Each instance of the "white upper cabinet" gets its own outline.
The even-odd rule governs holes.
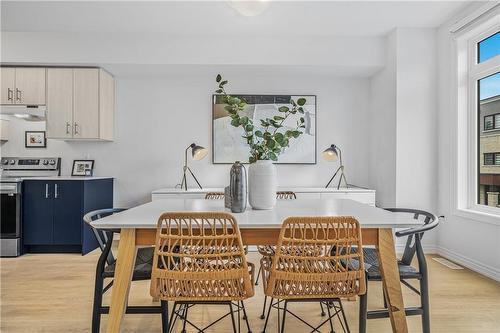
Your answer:
[[[114,78],[104,70],[96,68],[49,68],[47,74],[47,137],[57,139],[92,140],[113,140],[114,115]]]
[[[49,138],[65,139],[69,139],[73,138],[73,69],[69,68],[49,68],[47,71],[47,102],[48,108],[46,122],[46,128]]]
[[[26,67],[1,67],[1,105],[10,105],[14,104],[21,105],[46,105],[46,68]]]

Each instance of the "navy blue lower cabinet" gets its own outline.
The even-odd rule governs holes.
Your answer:
[[[49,245],[53,245],[53,221],[54,201],[52,200],[53,192],[53,186],[51,182],[34,180],[24,182],[23,196],[22,200],[23,212],[23,225],[22,227],[24,244]]]
[[[82,245],[81,232],[83,205],[83,181],[61,181],[54,184],[54,205],[53,226],[54,244],[61,245]]]
[[[113,207],[113,178],[104,178],[106,179],[56,180],[45,181],[41,180],[25,180],[23,195],[23,241],[26,252],[75,252],[85,254],[95,249],[98,245],[90,227],[83,222],[83,217],[87,212],[98,209],[109,208]]]

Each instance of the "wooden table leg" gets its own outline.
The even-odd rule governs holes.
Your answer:
[[[387,300],[389,313],[393,332],[402,333],[407,333],[408,330],[403,300],[398,267],[393,236],[392,229],[379,229],[377,246],[379,257],[380,267],[384,291]]]
[[[111,302],[106,333],[119,333],[123,316],[127,305],[129,292],[136,256],[135,229],[121,229],[118,251],[118,254],[112,291]]]

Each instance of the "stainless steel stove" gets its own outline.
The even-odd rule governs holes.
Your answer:
[[[1,205],[0,236],[0,256],[5,257],[13,257],[21,255],[22,239],[22,183],[23,179],[33,177],[48,177],[60,175],[61,158],[52,157],[44,158],[30,158],[8,157],[2,157],[0,161],[0,183]]]

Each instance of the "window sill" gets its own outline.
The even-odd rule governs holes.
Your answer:
[[[453,213],[453,215],[457,216],[462,218],[471,219],[475,221],[500,226],[500,215],[499,215],[470,208],[456,208]],[[500,208],[499,211],[500,214]]]

